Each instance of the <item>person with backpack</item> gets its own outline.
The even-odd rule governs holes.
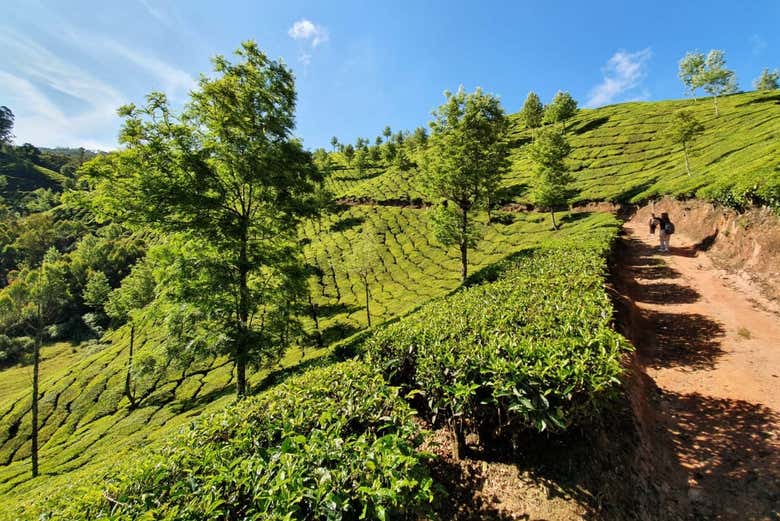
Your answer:
[[[661,252],[669,252],[669,238],[675,231],[675,226],[671,221],[667,213],[663,212],[660,217],[656,217],[653,213],[650,222],[650,233],[654,234],[655,229],[659,228],[659,243],[660,241],[659,250]]]

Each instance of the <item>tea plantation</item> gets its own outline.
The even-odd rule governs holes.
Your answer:
[[[729,95],[720,100],[721,112],[716,118],[710,99],[626,103],[595,109],[582,109],[567,125],[567,136],[572,146],[570,167],[575,176],[574,188],[579,192],[573,202],[606,201],[641,203],[659,195],[694,196],[740,207],[754,203],[780,206],[780,165],[777,160],[780,150],[780,95],[775,91]],[[361,177],[350,171],[339,172],[333,179],[333,190],[339,197],[383,201],[424,199],[422,181],[413,173],[390,169],[384,171],[368,171]],[[531,132],[522,125],[519,115],[515,115],[512,137],[512,168],[504,183],[504,202],[529,203],[528,189],[532,183],[533,166],[524,149],[531,140]],[[706,130],[695,142],[691,154],[691,177],[686,174],[681,146],[670,143],[664,132],[671,122],[673,114],[680,109],[690,109]]]

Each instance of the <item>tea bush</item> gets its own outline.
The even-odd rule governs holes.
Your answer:
[[[351,361],[307,372],[192,426],[164,448],[110,482],[105,490],[78,491],[75,500],[63,497],[48,506],[43,519],[185,519],[210,520],[243,519],[383,519],[403,514],[414,514],[432,500],[432,482],[423,463],[424,455],[415,451],[422,439],[410,409],[379,374],[360,362]]]
[[[609,245],[606,240],[578,248],[563,245],[538,251],[517,261],[494,282],[477,285],[425,306],[419,311],[377,332],[367,343],[369,360],[381,368],[392,383],[401,385],[408,392],[418,391],[425,414],[433,421],[453,421],[456,426],[480,425],[511,426],[521,429],[562,430],[594,415],[617,390],[622,371],[621,358],[631,347],[626,340],[611,329],[612,305],[602,286],[605,267],[604,253]]]

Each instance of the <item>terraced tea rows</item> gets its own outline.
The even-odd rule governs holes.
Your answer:
[[[568,136],[573,149],[569,163],[575,177],[574,189],[580,190],[574,202],[607,200],[641,202],[660,194],[698,197],[738,204],[741,197],[751,198],[750,192],[761,192],[764,201],[771,197],[775,206],[780,206],[780,106],[780,96],[775,92],[752,92],[724,97],[719,102],[721,114],[716,118],[710,99],[628,103],[581,111],[568,125]],[[423,190],[414,170],[404,172],[391,168],[386,170],[376,169],[363,176],[356,176],[352,170],[339,171],[330,187],[338,197],[384,201],[424,199]],[[511,135],[511,171],[504,180],[505,197],[521,203],[529,202],[527,189],[533,182],[533,167],[523,148],[531,140],[531,133],[521,126],[519,115],[510,116],[515,125]],[[664,133],[674,112],[683,108],[690,109],[706,129],[693,146],[691,159],[692,177],[686,174],[680,147],[668,141]]]
[[[363,229],[375,230],[379,239],[377,249],[379,262],[371,272],[369,282],[373,296],[371,307],[378,323],[402,314],[430,299],[447,293],[457,288],[460,282],[460,265],[454,249],[448,252],[436,244],[428,228],[428,210],[380,206],[351,206],[344,211],[327,219],[319,225],[310,222],[304,233],[313,240],[303,248],[307,261],[318,266],[320,275],[316,300],[324,314],[320,321],[322,330],[346,333],[366,326],[363,287],[357,275],[348,271],[347,262],[354,243]],[[512,215],[513,222],[506,224],[495,223],[485,227],[484,239],[470,255],[470,272],[475,272],[523,248],[536,244],[550,236],[550,223],[546,215],[530,213]],[[614,219],[607,215],[592,215],[581,220],[579,215],[565,222],[559,236],[587,236],[591,230],[614,226]]]
[[[50,489],[79,480],[89,481],[104,474],[118,458],[130,458],[138,448],[155,445],[205,411],[218,411],[233,400],[233,367],[223,359],[211,360],[185,370],[172,364],[146,376],[138,375],[137,394],[144,397],[139,407],[132,410],[122,394],[130,331],[125,327],[106,336],[100,344],[71,347],[61,345],[45,348],[41,387],[41,479],[29,481],[30,425],[29,366],[5,371],[0,406],[0,493],[6,506],[41,499]],[[449,253],[433,242],[427,227],[427,210],[378,206],[350,206],[318,223],[307,223],[303,234],[310,239],[303,249],[308,259],[319,267],[321,273],[315,298],[323,316],[319,322],[329,341],[340,338],[365,327],[362,287],[357,276],[345,267],[357,237],[363,227],[374,227],[383,239],[378,246],[379,262],[371,275],[374,318],[377,323],[407,312],[425,302],[454,290],[459,285],[459,265],[454,251]],[[546,215],[518,213],[510,223],[487,226],[484,240],[472,255],[472,273],[521,249],[538,244],[552,236]],[[583,237],[597,230],[616,230],[616,220],[605,214],[576,214],[565,220],[558,237]],[[162,328],[148,321],[136,331],[136,357],[139,367],[144,357],[161,352]],[[282,362],[285,368],[326,353],[328,349],[292,348]],[[262,381],[267,371],[254,373],[249,381],[255,386]]]

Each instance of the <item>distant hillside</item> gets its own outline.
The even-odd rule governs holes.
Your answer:
[[[18,147],[6,147],[0,150],[0,176],[5,176],[7,184],[0,194],[11,200],[18,200],[26,193],[40,188],[61,191],[68,179],[73,177],[78,166],[93,157],[98,153],[80,148],[39,148],[26,144]]]
[[[573,149],[568,162],[576,178],[574,186],[579,192],[574,202],[607,201],[640,203],[660,195],[704,198],[737,207],[754,203],[780,205],[780,91],[768,92],[753,92],[728,96],[720,100],[721,116],[715,117],[711,99],[626,103],[595,109],[583,109],[568,125],[567,134]],[[338,197],[362,200],[390,201],[424,199],[424,190],[416,173],[380,168],[370,169],[359,177],[352,168],[336,172],[331,181],[331,188]],[[503,202],[529,203],[528,190],[533,181],[533,168],[523,149],[531,140],[531,133],[521,125],[519,114],[511,116],[515,125],[511,135],[512,163],[511,173],[504,181]],[[690,108],[706,129],[693,146],[691,160],[692,176],[686,175],[681,149],[667,140],[664,134],[674,112],[683,108]]]

